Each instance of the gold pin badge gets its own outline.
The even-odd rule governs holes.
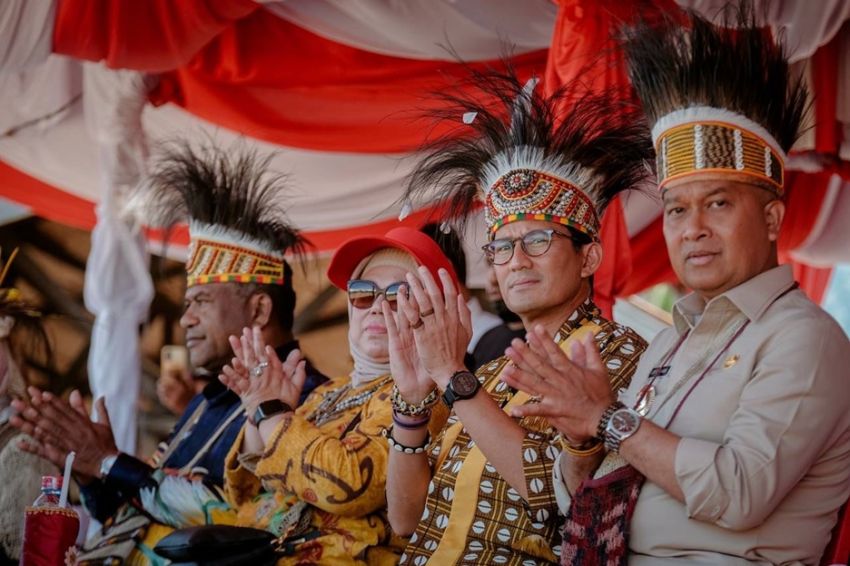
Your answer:
[[[736,354],[732,355],[726,359],[723,365],[724,369],[726,369],[730,368],[736,364],[739,360],[740,356]]]

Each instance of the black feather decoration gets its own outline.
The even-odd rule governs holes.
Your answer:
[[[442,91],[434,94],[440,103],[439,108],[426,114],[437,123],[453,125],[447,133],[431,141],[423,148],[424,156],[415,166],[406,183],[405,199],[435,204],[445,218],[450,219],[463,231],[469,215],[483,198],[485,180],[494,160],[501,155],[513,155],[525,148],[536,148],[543,170],[577,168],[581,177],[587,181],[580,186],[590,196],[600,216],[609,202],[623,191],[634,188],[652,173],[653,151],[649,134],[638,108],[620,93],[587,94],[577,85],[568,85],[549,96],[544,96],[541,89],[522,83],[508,63],[504,63],[505,69],[469,70],[469,80],[461,88]],[[570,108],[568,115],[562,115],[560,108]]]
[[[146,199],[151,199],[152,206],[146,219],[151,225],[169,228],[182,221],[196,222],[229,229],[260,242],[281,253],[293,252],[300,257],[308,244],[298,230],[289,224],[280,202],[280,194],[287,190],[287,177],[269,170],[271,155],[260,156],[256,150],[247,148],[241,143],[227,149],[209,143],[194,148],[187,140],[167,142],[148,179]]]
[[[622,43],[627,59],[629,75],[651,124],[673,111],[696,106],[705,106],[727,110],[744,116],[765,128],[786,153],[798,137],[808,98],[807,90],[801,78],[793,76],[782,42],[773,40],[768,29],[758,26],[751,1],[745,1],[727,4],[719,16],[720,23],[716,25],[692,10],[685,12],[685,22],[677,15],[668,14],[657,23],[640,22],[622,30]]]

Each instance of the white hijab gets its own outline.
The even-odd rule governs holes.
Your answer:
[[[390,373],[390,367],[389,360],[382,361],[371,357],[359,349],[352,334],[353,326],[349,323],[349,345],[354,364],[354,368],[350,375],[353,386],[356,387]],[[383,248],[373,253],[362,260],[352,274],[351,279],[358,279],[369,268],[383,266],[396,266],[412,272],[416,271],[417,263],[409,253],[396,248]],[[348,302],[348,313],[350,322],[353,308]]]

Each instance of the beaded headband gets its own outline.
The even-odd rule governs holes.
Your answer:
[[[285,283],[283,254],[258,241],[232,229],[200,223],[192,222],[190,226],[190,236],[191,240],[188,259],[186,265],[188,287],[204,284],[233,282],[240,283],[255,283],[281,285]]]
[[[736,179],[759,186],[781,196],[784,191],[784,164],[786,155],[772,136],[764,128],[742,115],[722,109],[702,106],[675,111],[661,118],[654,126],[652,132],[656,155],[659,189],[662,190],[681,180],[710,175]]]
[[[491,236],[501,227],[512,222],[522,220],[543,220],[568,226],[580,231],[595,239],[598,237],[599,221],[596,211],[590,199],[578,186],[564,179],[534,169],[514,169],[500,177],[485,195],[485,217]]]
[[[585,191],[597,181],[588,168],[548,156],[542,148],[523,146],[497,154],[487,165],[482,176],[482,184],[486,189],[483,194],[485,218],[491,238],[503,225],[520,220],[543,220],[572,227],[597,240],[599,228],[599,219],[593,202]]]

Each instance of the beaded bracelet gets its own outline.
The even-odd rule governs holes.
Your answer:
[[[428,411],[437,403],[439,398],[437,389],[435,388],[421,401],[416,404],[409,403],[403,399],[397,386],[393,385],[391,400],[394,411],[403,416],[416,417],[421,415]]]
[[[428,425],[430,421],[431,414],[431,410],[427,410],[422,416],[422,418],[417,420],[408,422],[400,420],[397,416],[405,416],[401,415],[394,410],[392,414],[392,417],[394,425],[400,428],[408,430],[416,430]]]
[[[417,447],[411,447],[403,445],[394,439],[392,435],[392,427],[388,429],[384,429],[382,433],[386,438],[389,446],[396,451],[405,454],[420,454],[425,452],[428,448],[431,442],[430,432],[427,433],[422,445]]]
[[[564,451],[575,457],[588,457],[601,451],[604,447],[604,443],[595,438],[583,443],[578,446],[571,445],[562,435],[559,438],[560,445],[563,451]]]

